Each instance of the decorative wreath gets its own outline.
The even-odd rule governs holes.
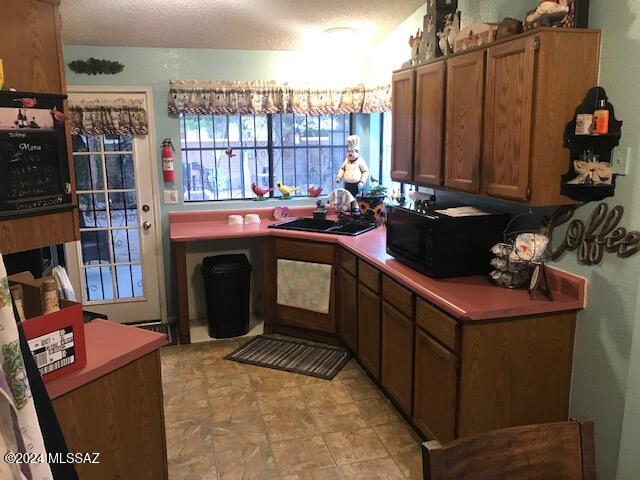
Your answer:
[[[69,68],[74,72],[79,74],[96,75],[100,74],[111,75],[117,74],[123,71],[125,66],[121,62],[102,59],[89,58],[88,60],[74,60],[68,64]]]

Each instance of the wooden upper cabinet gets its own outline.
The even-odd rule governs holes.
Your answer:
[[[391,176],[393,180],[401,182],[411,182],[413,178],[413,142],[414,120],[414,100],[415,74],[414,69],[393,73],[392,82],[392,143]]]
[[[478,193],[480,189],[480,167],[482,134],[484,77],[484,49],[453,57],[447,60],[446,132],[445,155],[445,183],[448,188],[474,193]]]
[[[52,1],[22,0],[3,0],[2,5],[3,17],[8,20],[4,22],[0,36],[0,56],[3,60],[5,75],[5,89],[14,88],[19,91],[39,93],[66,93],[66,87],[62,57],[61,24],[60,20],[58,2]]]
[[[442,61],[422,66],[416,69],[415,129],[414,158],[414,180],[416,184],[429,186],[433,185],[437,186],[443,183],[442,172],[444,129],[444,120],[446,68],[446,62]]]
[[[529,36],[491,47],[487,51],[486,96],[483,166],[483,191],[490,195],[516,200],[526,201],[530,197],[529,178],[531,151],[531,135],[533,108],[533,98],[537,37]]]

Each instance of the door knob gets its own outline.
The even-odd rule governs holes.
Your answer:
[[[144,231],[146,231],[150,230],[152,225],[151,222],[147,221],[144,221],[142,225]]]

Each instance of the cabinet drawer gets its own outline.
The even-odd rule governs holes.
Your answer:
[[[437,339],[450,349],[456,352],[457,344],[457,321],[450,317],[422,299],[418,298],[416,302],[416,321],[417,325]]]
[[[357,276],[357,267],[358,261],[357,257],[349,252],[342,248],[339,248],[337,252],[337,260],[338,266],[355,276]]]
[[[315,242],[277,239],[275,241],[275,254],[276,258],[313,262],[328,264],[333,264],[335,259],[335,250],[333,245]]]
[[[413,293],[385,275],[383,275],[382,285],[383,299],[392,305],[402,313],[411,319],[413,318],[414,312],[414,308]]]
[[[359,271],[359,281],[366,286],[376,293],[380,291],[380,272],[375,268],[365,262],[361,261]]]

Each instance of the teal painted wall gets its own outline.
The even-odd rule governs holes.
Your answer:
[[[636,480],[640,478],[640,457],[638,447],[640,443],[640,315],[639,294],[640,254],[628,259],[621,259],[609,253],[600,266],[589,267],[578,264],[575,253],[569,253],[559,260],[557,266],[587,278],[589,282],[588,307],[578,315],[575,343],[570,415],[591,417],[595,423],[598,479]],[[636,163],[640,146],[640,91],[637,86],[640,75],[640,1],[636,0],[591,1],[590,27],[602,29],[603,37],[601,57],[600,84],[605,87],[616,109],[616,116],[624,121],[622,142],[617,155],[626,155],[626,148],[632,148],[629,176],[619,177],[616,196],[606,201],[611,207],[620,204],[626,207],[622,225],[630,229],[640,229],[640,210],[634,207],[640,200],[640,172]],[[519,19],[535,2],[531,0],[507,1],[460,0],[463,24],[475,21],[498,21],[507,15]],[[425,7],[421,7],[381,43],[381,55],[383,64],[396,68],[409,57],[408,37],[421,25]],[[576,217],[586,219],[594,207],[590,205],[579,210]],[[373,74],[376,75],[376,64],[372,63]]]

